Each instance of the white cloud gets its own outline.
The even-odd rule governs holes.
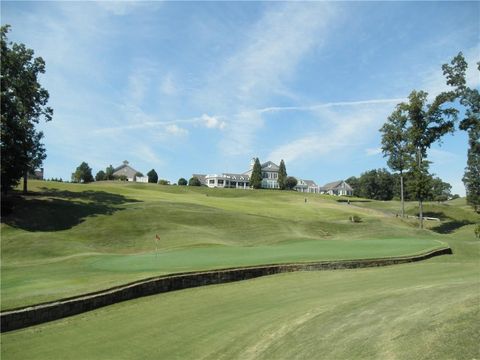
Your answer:
[[[160,90],[163,94],[171,96],[177,94],[178,90],[176,83],[175,83],[173,75],[170,73],[165,76],[160,85]]]
[[[340,152],[345,152],[349,148],[353,148],[364,144],[374,136],[379,126],[391,110],[391,105],[387,104],[370,104],[356,107],[349,109],[330,109],[326,108],[318,111],[317,115],[322,124],[315,132],[281,145],[269,153],[268,158],[274,160],[284,159],[286,162],[308,157],[309,158],[323,156]]]
[[[369,148],[365,149],[366,156],[373,156],[378,155],[382,153],[382,149],[380,148]]]
[[[254,136],[262,124],[261,116],[245,113],[259,107],[274,96],[289,97],[288,81],[292,80],[302,59],[314,48],[321,45],[328,34],[328,25],[333,19],[333,10],[327,3],[276,3],[268,7],[264,15],[256,24],[245,30],[244,40],[239,47],[209,78],[204,87],[195,94],[196,102],[209,111],[223,114],[228,113],[236,115],[229,117],[228,130],[219,145],[227,156],[236,154],[239,149],[245,154],[251,154]],[[232,150],[231,144],[237,144],[237,150]]]
[[[163,160],[159,158],[155,152],[148,146],[143,144],[139,144],[141,145],[132,145],[130,154],[135,158],[147,163],[152,164],[152,166],[159,165],[163,164],[165,162]]]
[[[202,120],[205,127],[206,126],[208,128],[217,128],[221,130],[223,130],[225,128],[226,124],[226,122],[221,120],[219,120],[219,118],[214,116],[210,116],[206,114],[203,114],[201,117]]]
[[[327,103],[323,103],[307,106],[290,106],[268,107],[254,110],[257,112],[262,113],[274,112],[287,111],[314,111],[319,109],[326,108],[345,106],[369,105],[384,104],[396,104],[408,100],[405,98],[393,98],[391,99],[377,99],[354,101],[333,102]]]
[[[167,133],[170,134],[177,136],[185,136],[188,134],[188,130],[180,127],[179,126],[175,124],[170,124],[172,125],[167,125],[165,128]]]
[[[126,15],[139,8],[148,4],[150,12],[152,11],[152,7],[158,7],[162,3],[159,1],[151,1],[147,2],[139,1],[118,1],[104,0],[102,1],[95,2],[99,7],[107,12],[115,15],[120,16]]]

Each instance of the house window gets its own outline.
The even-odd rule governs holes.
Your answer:
[[[224,180],[218,180],[218,185],[223,185],[224,184]]]
[[[238,182],[238,186],[242,186],[243,188],[244,183],[242,182]]]
[[[215,180],[214,179],[210,179],[209,182],[209,184],[214,184],[215,182]]]

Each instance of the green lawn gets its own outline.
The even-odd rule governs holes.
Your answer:
[[[380,268],[336,271],[306,272],[283,274],[241,282],[184,290],[130,301],[69,318],[2,335],[2,359],[50,359],[55,358],[72,359],[296,359],[475,359],[480,357],[480,315],[479,242],[471,237],[472,225],[447,238],[456,253],[452,256],[444,256],[419,263]]]
[[[86,186],[37,182],[34,186],[39,189],[47,184],[69,193],[32,196],[38,203],[24,209],[35,222],[25,226],[23,218],[9,219],[2,226],[2,301],[14,305],[71,294],[152,274],[235,265],[303,260],[371,257],[413,253],[445,243],[452,247],[454,255],[442,256],[418,263],[367,269],[287,273],[240,282],[185,290],[137,299],[42,325],[2,334],[1,355],[3,359],[346,359],[480,359],[480,243],[473,235],[473,223],[480,220],[462,200],[441,204],[426,204],[429,211],[437,213],[443,221],[426,223],[429,230],[417,231],[412,220],[404,221],[392,215],[398,207],[396,202],[338,203],[334,198],[310,195],[306,205],[302,194],[267,191],[228,191],[122,184],[98,184]],[[47,220],[41,219],[44,202],[56,199],[94,207],[74,218],[62,206],[56,216],[61,218],[52,230]],[[155,255],[152,238],[156,232],[162,235],[159,254]],[[362,217],[363,223],[351,224],[346,218],[355,214]],[[97,192],[116,195],[103,195],[102,201],[96,200]],[[408,211],[414,214],[414,204],[407,204]]]
[[[291,192],[207,189],[139,184],[104,183],[85,185],[32,181],[30,185],[33,193],[24,199],[16,199],[14,213],[4,219],[2,226],[2,309],[28,305],[106,288],[142,278],[169,273],[247,265],[254,265],[286,262],[380,257],[413,254],[444,245],[440,235],[431,232],[419,231],[415,227],[377,209],[337,202],[335,198],[310,194],[305,204],[305,195]],[[352,214],[362,217],[362,222],[354,224],[348,220]],[[156,249],[155,234],[162,236]]]

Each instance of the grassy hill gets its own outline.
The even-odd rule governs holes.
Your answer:
[[[2,299],[9,307],[72,294],[153,274],[235,265],[315,259],[372,257],[415,253],[447,242],[453,249],[454,255],[436,258],[420,263],[368,269],[281,274],[242,282],[191,289],[138,299],[57,321],[2,335],[1,359],[50,358],[81,359],[89,358],[142,359],[290,359],[294,358],[355,359],[472,359],[480,357],[480,263],[480,242],[473,237],[473,223],[480,219],[462,200],[438,204],[427,204],[428,211],[437,214],[443,221],[426,223],[429,230],[417,230],[415,220],[395,218],[398,203],[369,201],[342,203],[337,198],[309,195],[307,204],[302,194],[271,191],[239,191],[113,183],[82,185],[34,182],[35,195],[17,205],[23,214],[7,218],[2,226]],[[155,253],[153,237],[160,233],[159,254]],[[355,224],[348,221],[350,215],[359,215],[363,222]],[[415,214],[415,204],[407,204],[408,213]]]
[[[149,276],[184,271],[297,261],[363,258],[413,254],[442,245],[437,234],[418,230],[413,226],[373,207],[371,202],[368,207],[339,202],[333,197],[274,191],[253,191],[165,186],[111,182],[86,185],[32,181],[30,185],[32,192],[29,196],[16,198],[13,213],[2,220],[2,309],[32,304],[101,289]],[[361,216],[362,223],[351,223],[348,218],[353,215]],[[161,241],[155,241],[155,234],[160,234]]]

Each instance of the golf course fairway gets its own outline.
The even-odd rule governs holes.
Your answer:
[[[28,224],[22,216],[6,219],[2,226],[2,310],[84,293],[151,276],[184,271],[300,261],[351,259],[411,255],[447,245],[453,249],[453,254],[416,263],[377,268],[280,274],[241,282],[190,289],[132,300],[65,319],[2,334],[2,359],[74,359],[97,358],[180,359],[221,358],[260,359],[327,358],[469,359],[480,357],[479,305],[480,301],[479,244],[473,234],[473,224],[480,219],[460,199],[444,204],[426,204],[426,211],[444,214],[440,222],[428,223],[426,230],[417,230],[415,220],[402,220],[395,216],[397,202],[353,202],[349,205],[327,196],[269,191],[242,191],[150,185],[110,183],[86,185],[33,182],[33,194],[16,207],[25,210],[32,221]],[[352,214],[361,217],[360,224],[349,221]],[[48,207],[52,219],[41,218]],[[407,204],[407,210],[413,215],[415,204]],[[54,215],[58,221],[51,225]]]

